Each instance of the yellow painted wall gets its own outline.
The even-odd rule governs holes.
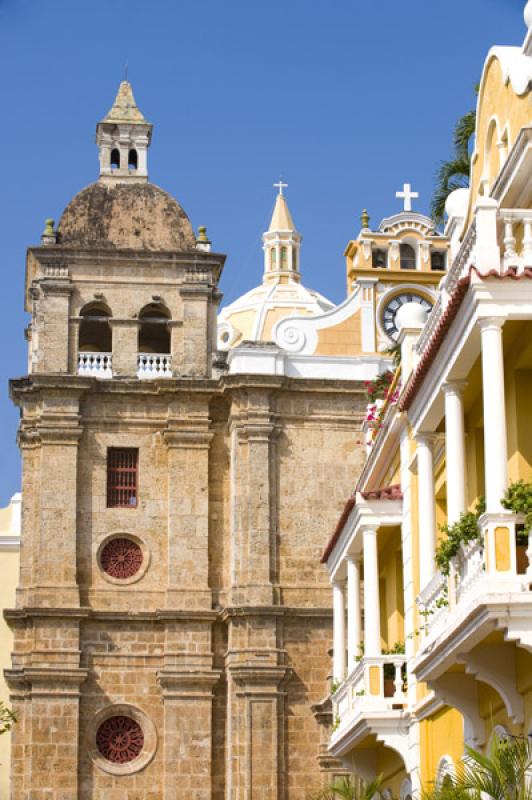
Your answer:
[[[496,131],[495,138],[499,139],[506,131],[508,136],[508,151],[512,147],[521,128],[531,123],[532,117],[529,92],[521,96],[516,95],[510,82],[505,85],[500,64],[497,58],[491,57],[484,70],[479,95],[476,138],[473,160],[469,214],[466,227],[470,226],[476,198],[479,194],[482,180],[488,178],[488,190],[492,187],[500,168],[498,148],[489,145],[493,143],[492,136],[493,120],[496,119]]]
[[[381,624],[381,646],[385,649],[391,649],[396,642],[404,642],[404,608],[402,556],[400,527],[388,529],[380,529],[379,534],[380,602]]]
[[[316,355],[335,356],[333,355],[346,356],[357,355],[361,353],[361,332],[360,311],[356,311],[352,316],[335,326],[324,328],[318,331],[318,344],[315,353]]]
[[[9,705],[9,693],[3,676],[4,670],[10,666],[13,638],[10,630],[4,620],[2,615],[3,609],[15,607],[15,594],[18,581],[19,561],[19,551],[7,546],[5,537],[16,535],[19,531],[17,522],[13,519],[13,507],[9,506],[0,510],[0,558],[1,570],[0,593],[0,700]],[[5,733],[0,738],[0,800],[8,799],[9,793],[10,733]]]
[[[460,760],[464,752],[463,721],[461,714],[455,709],[446,707],[420,723],[421,769],[421,779],[423,786],[427,788],[434,782],[440,761],[443,756],[449,756],[455,764]]]
[[[292,308],[275,308],[267,311],[261,338],[264,341],[270,341],[272,338],[272,330],[275,324],[280,320],[293,314],[296,315],[304,315],[309,313],[305,308],[295,306]]]

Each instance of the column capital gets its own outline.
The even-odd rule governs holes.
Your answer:
[[[415,435],[415,440],[417,445],[431,449],[438,435],[434,433],[428,433],[420,432]]]
[[[352,554],[348,553],[346,557],[347,562],[350,563],[357,565],[361,563],[362,558],[360,553],[358,554]]]
[[[467,380],[452,380],[443,384],[442,387],[443,392],[447,395],[452,395],[456,396],[461,397],[467,385]]]
[[[372,535],[376,536],[378,531],[379,526],[375,524],[366,524],[361,526],[363,537],[367,536]]]
[[[488,330],[501,330],[505,323],[505,319],[501,317],[486,317],[478,320],[478,324],[481,332]]]

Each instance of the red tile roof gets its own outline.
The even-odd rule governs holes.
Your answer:
[[[399,499],[404,499],[400,485],[391,485],[393,486],[383,487],[383,488],[366,492],[361,492],[362,497],[366,500],[379,500],[388,499],[392,500]]]
[[[413,402],[430,367],[439,350],[448,331],[458,312],[471,281],[471,273],[475,272],[480,279],[494,278],[500,280],[506,279],[517,280],[525,278],[532,278],[532,268],[526,268],[519,274],[515,267],[511,267],[502,274],[494,270],[481,274],[475,267],[471,267],[469,275],[459,280],[455,290],[451,296],[444,312],[441,317],[416,369],[409,378],[398,404],[400,411],[408,410]]]
[[[352,495],[348,499],[334,531],[321,557],[321,563],[326,563],[334,548],[346,524],[350,514],[356,503],[356,495]],[[367,500],[389,500],[402,499],[403,496],[400,485],[395,485],[375,490],[361,493],[362,497]]]

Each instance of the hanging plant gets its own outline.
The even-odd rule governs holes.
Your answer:
[[[460,516],[459,520],[452,525],[447,525],[440,526],[440,530],[447,536],[440,541],[436,550],[435,560],[439,570],[445,576],[449,576],[451,560],[459,553],[462,544],[466,544],[473,541],[477,541],[482,544],[482,535],[478,526],[478,521],[480,517],[485,511],[485,500],[483,497],[479,499],[474,511],[465,513]]]
[[[377,400],[382,399],[386,399],[387,392],[393,381],[394,377],[394,373],[391,369],[378,375],[375,379],[368,381],[364,381],[368,403],[373,403]]]
[[[532,528],[532,483],[528,483],[522,480],[520,480],[511,484],[505,494],[501,502],[504,508],[524,517],[524,522],[525,534],[528,535],[528,531]]]

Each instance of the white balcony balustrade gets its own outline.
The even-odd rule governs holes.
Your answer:
[[[165,354],[139,353],[138,357],[137,378],[143,379],[172,378],[171,359],[171,355]]]
[[[499,518],[495,526],[480,519],[479,526],[484,532],[483,539],[463,544],[455,557],[451,560],[449,577],[445,577],[438,572],[418,596],[417,601],[421,617],[420,630],[424,650],[437,638],[444,635],[446,629],[451,630],[460,619],[488,597],[502,595],[508,603],[510,595],[530,594],[532,579],[532,533],[516,536],[516,529],[521,519],[515,514],[506,514]]]
[[[78,375],[95,377],[101,379],[108,379],[112,378],[112,354],[99,352],[80,352],[78,355]]]
[[[364,656],[347,679],[340,685],[332,697],[333,707],[333,718],[336,722],[337,732],[343,732],[356,723],[366,713],[380,712],[385,715],[390,712],[402,711],[407,704],[406,689],[406,655]]]

